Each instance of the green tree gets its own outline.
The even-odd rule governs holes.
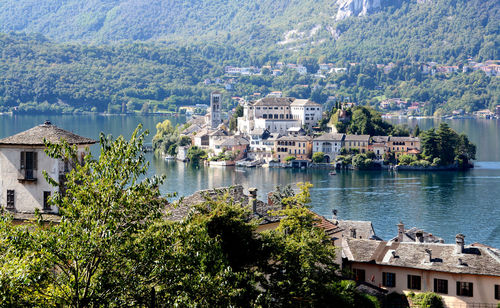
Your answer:
[[[316,163],[320,163],[323,162],[324,158],[324,156],[325,156],[323,152],[317,152],[312,155],[312,161]]]
[[[96,160],[89,153],[81,162],[77,156],[76,147],[72,147],[64,142],[60,144],[48,144],[46,152],[51,158],[69,160],[73,168],[63,183],[58,183],[44,172],[46,180],[55,185],[64,186],[64,194],[55,194],[51,199],[51,204],[58,207],[61,217],[60,223],[45,226],[9,227],[2,220],[2,231],[22,232],[27,235],[22,242],[8,237],[8,232],[1,232],[2,246],[7,245],[18,257],[15,266],[17,274],[2,281],[15,283],[19,297],[12,304],[19,305],[31,301],[30,297],[43,299],[40,303],[51,305],[65,305],[77,307],[93,306],[113,302],[119,305],[118,294],[133,292],[131,285],[135,278],[135,267],[130,261],[131,256],[130,249],[132,241],[148,228],[149,224],[161,217],[165,203],[159,194],[159,187],[163,179],[156,177],[140,180],[146,171],[147,165],[142,148],[145,133],[139,133],[139,126],[134,132],[129,143],[122,136],[115,139],[101,135],[100,140],[101,149],[100,158]],[[32,265],[24,264],[31,260]],[[27,279],[19,280],[24,275]]]
[[[456,148],[458,139],[456,132],[451,129],[446,123],[442,122],[439,126],[436,132],[438,139],[438,146],[439,156],[443,165],[448,165],[453,163],[455,159],[455,153],[454,149]]]

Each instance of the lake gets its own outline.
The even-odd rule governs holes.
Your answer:
[[[266,194],[276,186],[308,181],[314,185],[311,191],[313,211],[330,218],[333,209],[337,209],[340,219],[371,220],[377,235],[387,240],[397,235],[397,224],[400,220],[409,228],[415,226],[441,237],[448,243],[453,243],[456,233],[466,234],[466,243],[479,242],[500,248],[500,120],[464,119],[446,121],[455,130],[466,133],[477,146],[477,160],[475,169],[463,172],[420,172],[352,171],[340,172],[335,176],[329,176],[327,170],[255,169],[244,169],[232,167],[197,167],[179,162],[158,160],[151,154],[147,155],[150,165],[148,175],[164,174],[168,177],[162,188],[163,193],[176,192],[181,196],[190,194],[201,189],[239,184],[246,188],[255,187],[259,189],[259,197],[264,199]],[[153,138],[156,123],[166,118],[158,116],[108,116],[86,115],[16,116],[0,115],[0,138],[26,130],[49,119],[57,126],[87,137],[98,139],[100,131],[117,136],[121,134],[128,138],[139,123],[151,131],[148,142]],[[422,130],[439,125],[440,120],[430,119],[389,119],[394,123],[401,123],[413,126],[418,123]],[[174,124],[185,122],[185,117],[169,118]],[[98,147],[94,146],[91,151],[98,154]]]

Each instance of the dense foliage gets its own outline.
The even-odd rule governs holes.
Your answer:
[[[434,165],[440,165],[447,166],[452,164],[456,164],[460,167],[468,167],[470,161],[475,159],[476,150],[476,146],[469,141],[468,137],[464,134],[459,134],[449,127],[448,124],[443,122],[439,126],[437,130],[433,128],[423,132],[420,134],[422,154],[423,159]]]
[[[420,293],[416,294],[412,292],[411,291],[408,295],[409,299],[411,299],[413,305],[418,308],[422,308],[426,307],[431,308],[442,308],[444,307],[443,300],[441,296],[437,294],[432,292],[428,292]]]
[[[31,33],[43,33],[59,41],[89,41],[93,42],[154,39],[178,43],[186,43],[216,41],[220,44],[239,46],[254,53],[277,52],[299,58],[305,56],[323,56],[327,61],[386,62],[397,60],[450,62],[463,61],[472,56],[480,60],[499,59],[499,32],[500,8],[495,0],[441,0],[425,1],[391,0],[380,1],[381,9],[363,17],[355,17],[337,21],[331,17],[336,15],[338,6],[336,1],[318,0],[259,0],[250,2],[241,0],[221,1],[162,1],[98,0],[88,1],[82,4],[76,0],[40,1],[35,2],[8,0],[0,3],[0,32],[20,31]]]
[[[335,248],[323,229],[316,227],[317,216],[308,209],[310,184],[299,185],[300,192],[296,194],[288,187],[274,194],[282,206],[275,214],[282,217],[278,228],[257,233],[258,220],[253,219],[250,210],[226,194],[217,199],[207,198],[180,221],[168,220],[169,203],[159,195],[160,178],[143,178],[147,167],[142,150],[143,135],[135,131],[130,142],[101,135],[101,157],[97,160],[87,154],[82,165],[74,148],[66,144],[48,145],[47,155],[72,162],[73,169],[67,176],[65,194],[55,194],[49,202],[60,209],[61,223],[42,225],[42,217],[37,213],[38,221],[25,225],[14,225],[9,214],[3,212],[0,218],[0,294],[3,306],[15,307],[20,306],[121,307],[125,306],[238,307],[376,307],[376,302],[355,290],[353,282],[342,281],[338,274]],[[56,185],[63,185],[50,178],[45,174],[46,179]]]

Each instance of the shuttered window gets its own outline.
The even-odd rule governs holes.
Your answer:
[[[6,201],[8,210],[9,209],[14,209],[15,207],[15,191],[13,190],[7,190],[7,199]]]
[[[448,281],[443,279],[434,279],[434,292],[444,294],[448,294]]]
[[[456,283],[457,291],[457,295],[462,296],[473,297],[473,283],[467,282],[461,282],[457,281]]]
[[[29,151],[22,151],[20,154],[20,170],[24,177],[24,179],[35,179],[38,161],[37,156],[37,152]]]

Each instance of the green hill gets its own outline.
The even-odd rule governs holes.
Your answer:
[[[5,0],[0,3],[0,32],[11,32],[40,33],[56,41],[111,42],[126,40],[158,40],[186,44],[201,43],[208,40],[240,47],[257,52],[273,52],[287,57],[301,55],[323,56],[327,61],[363,61],[376,62],[400,60],[416,61],[431,60],[441,62],[463,60],[472,57],[482,60],[500,58],[500,6],[498,0],[383,0],[380,7],[375,7],[364,16],[336,20],[339,5],[333,0],[196,0],[185,1],[137,0],[91,0],[87,1],[69,0]],[[338,0],[342,2],[363,2],[358,0]]]

